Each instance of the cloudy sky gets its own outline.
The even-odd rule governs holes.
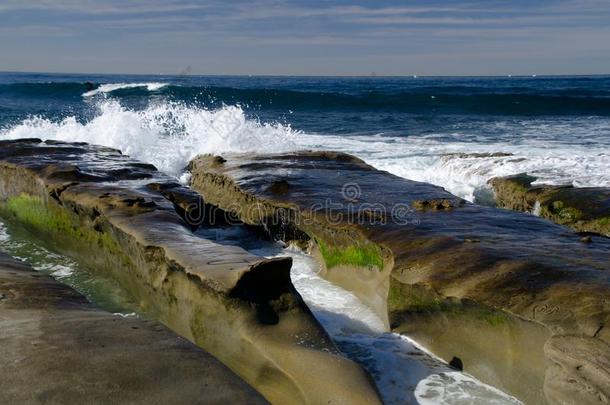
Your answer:
[[[610,73],[610,0],[472,0],[460,1],[440,0],[366,1],[320,0],[191,1],[187,0],[0,0],[0,71],[29,71],[103,73],[230,74],[353,75],[412,75],[577,74]]]

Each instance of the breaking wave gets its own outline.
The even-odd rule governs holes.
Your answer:
[[[168,83],[150,82],[152,83],[116,83],[102,84],[97,88],[86,92],[81,95],[84,97],[89,97],[94,96],[100,94],[107,94],[118,90],[127,89],[140,88],[144,88],[149,91],[155,91],[159,90],[164,87],[168,86]]]
[[[299,134],[286,125],[262,123],[256,120],[247,118],[243,110],[236,106],[228,106],[215,110],[191,107],[178,103],[162,103],[150,106],[142,110],[134,110],[123,107],[118,101],[110,99],[97,102],[98,115],[84,123],[74,116],[70,116],[58,121],[40,117],[31,117],[1,132],[0,137],[4,139],[33,138],[86,142],[115,148],[135,158],[153,164],[160,170],[174,176],[180,175],[188,162],[198,154],[207,153],[290,150],[295,148],[294,138]]]
[[[278,152],[302,149],[332,149],[356,155],[378,168],[408,179],[436,184],[463,198],[482,201],[489,198],[488,180],[493,177],[526,172],[539,178],[538,183],[567,184],[578,186],[610,186],[610,127],[608,120],[572,117],[564,120],[529,120],[526,124],[519,120],[490,121],[487,127],[478,127],[474,136],[462,129],[455,133],[434,133],[414,135],[397,135],[313,134],[295,130],[288,124],[264,122],[248,115],[240,105],[224,105],[208,108],[162,98],[148,102],[145,106],[128,107],[117,98],[104,96],[87,98],[95,111],[90,118],[74,115],[58,118],[33,116],[0,130],[0,139],[35,138],[86,142],[116,148],[133,157],[155,165],[160,170],[176,177],[180,176],[189,160],[201,153],[253,152]],[[152,82],[104,85],[95,91],[110,93],[118,89],[140,87],[155,90],[166,84]],[[592,136],[591,142],[586,141],[587,136]]]

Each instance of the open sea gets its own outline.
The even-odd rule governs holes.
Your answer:
[[[540,183],[571,184],[578,186],[610,186],[610,76],[544,77],[246,77],[87,75],[0,73],[0,139],[31,137],[89,142],[114,147],[141,160],[152,163],[161,170],[179,177],[189,159],[200,153],[241,152],[245,151],[270,152],[300,149],[331,149],[355,154],[376,167],[410,179],[434,183],[468,200],[489,201],[489,189],[486,183],[491,177],[525,172],[538,176]]]

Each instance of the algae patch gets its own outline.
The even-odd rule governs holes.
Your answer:
[[[60,207],[53,207],[48,204],[40,197],[23,193],[18,196],[10,198],[0,204],[0,215],[9,219],[13,219],[34,230],[52,235],[55,241],[68,242],[76,241],[94,247],[98,247],[115,254],[122,253],[120,246],[108,233],[90,229],[77,223],[68,212]]]
[[[341,265],[345,265],[368,268],[376,268],[380,270],[384,268],[384,262],[381,253],[381,249],[376,245],[371,243],[354,245],[350,245],[345,247],[335,246],[316,238],[316,242],[319,248],[321,254],[328,269]]]
[[[395,283],[391,283],[388,295],[388,306],[391,313],[434,314],[441,313],[454,316],[463,316],[486,323],[491,326],[499,326],[504,325],[510,321],[510,316],[500,311],[478,305],[451,299],[444,299],[436,295],[429,291],[415,287],[405,288]]]

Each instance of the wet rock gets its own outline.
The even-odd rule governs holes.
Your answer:
[[[610,188],[590,187],[580,188],[571,186],[531,185],[537,178],[524,174],[491,179],[489,183],[493,187],[498,205],[505,208],[533,213],[557,223],[568,226],[580,232],[593,232],[610,237]]]
[[[459,371],[463,371],[464,368],[462,360],[459,358],[454,356],[449,363],[450,366]]]
[[[278,180],[274,182],[268,187],[268,191],[275,194],[284,194],[288,192],[290,187],[289,183],[285,180]]]
[[[417,200],[412,203],[413,208],[420,211],[432,210],[434,211],[451,209],[457,206],[464,205],[465,201],[457,198],[455,199],[439,199],[421,200]]]
[[[603,377],[610,351],[603,349],[610,341],[610,335],[596,332],[610,320],[608,301],[610,294],[610,240],[603,238],[590,245],[582,243],[564,228],[536,216],[463,202],[440,187],[407,180],[373,168],[358,159],[318,152],[263,155],[225,155],[226,162],[220,167],[213,165],[209,157],[201,156],[190,162],[191,186],[205,195],[208,201],[234,213],[247,224],[260,225],[283,210],[285,223],[310,237],[313,252],[326,265],[321,274],[359,296],[398,330],[418,316],[427,320],[456,318],[461,324],[472,325],[472,331],[464,330],[460,355],[467,370],[482,380],[500,384],[511,393],[530,403],[542,403],[553,370],[546,368],[544,344],[549,337],[582,336],[590,338],[599,350],[576,339],[573,346],[552,356],[569,358],[573,353],[588,353],[598,357]],[[568,386],[563,392],[548,396],[549,400],[560,402],[581,394]],[[282,179],[290,184],[290,193],[273,193],[269,186]],[[600,377],[592,381],[592,389],[608,395],[607,381]],[[515,181],[515,187],[529,188],[533,179],[525,176]],[[348,184],[358,197],[346,202],[344,193]],[[365,221],[372,210],[383,221]],[[577,377],[577,371],[565,368],[566,378]],[[272,237],[289,241],[268,227]],[[506,376],[501,381],[490,381],[491,376]],[[514,199],[514,205],[523,204],[522,200]],[[449,329],[442,329],[445,334],[453,332]],[[477,335],[486,337],[479,342]]]
[[[369,377],[360,366],[342,356],[303,302],[290,280],[291,258],[268,259],[255,256],[236,246],[221,245],[192,233],[193,224],[188,222],[188,216],[211,205],[195,193],[146,165],[141,165],[115,150],[91,145],[55,142],[17,141],[0,143],[0,215],[34,233],[38,239],[49,241],[49,246],[116,280],[146,313],[202,347],[229,367],[270,401],[276,403],[326,403],[330,401],[349,403],[379,403],[379,396]],[[189,208],[196,198],[198,203]]]
[[[138,318],[125,318],[94,308],[82,295],[47,276],[35,273],[29,266],[0,253],[0,286],[14,293],[0,302],[0,403],[95,403],[122,402],[160,404],[172,402],[200,404],[221,403],[267,403],[262,396],[211,355],[175,334],[159,323]]]

